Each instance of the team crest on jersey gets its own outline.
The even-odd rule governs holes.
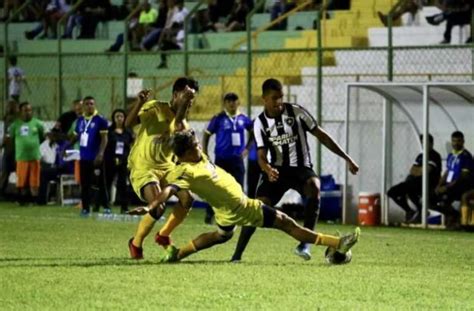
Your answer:
[[[285,122],[288,126],[292,127],[294,125],[295,119],[292,117],[290,117],[286,119]]]

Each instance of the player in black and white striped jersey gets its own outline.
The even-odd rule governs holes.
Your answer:
[[[306,109],[296,104],[283,103],[283,96],[282,85],[277,79],[267,79],[262,86],[262,97],[264,104],[264,110],[254,121],[254,135],[258,150],[258,162],[262,172],[257,190],[256,197],[268,205],[275,206],[287,190],[293,189],[299,192],[305,199],[304,227],[313,230],[318,219],[320,200],[320,182],[316,174],[313,170],[307,140],[308,132],[314,136],[331,151],[347,161],[351,174],[357,174],[359,167],[345,151],[334,141],[332,137],[319,126],[317,122]],[[251,236],[255,231],[255,227],[243,227],[232,261],[239,261]],[[311,257],[309,245],[299,244],[294,253],[308,261]]]

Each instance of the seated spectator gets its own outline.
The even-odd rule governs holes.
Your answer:
[[[444,33],[444,37],[440,44],[448,44],[451,42],[451,38],[452,28],[455,26],[460,26],[469,25],[471,22],[471,11],[473,7],[472,0],[445,0],[441,2],[440,8],[443,12],[426,18],[427,22],[431,24],[437,26],[446,20],[446,28]],[[466,41],[466,43],[472,42],[472,34]]]
[[[411,21],[414,21],[415,19],[416,14],[422,9],[423,5],[426,1],[427,0],[402,0],[401,4],[398,7],[393,13],[392,17],[392,21],[397,23],[401,16],[407,13],[411,14]],[[382,12],[378,11],[377,13],[380,20],[383,24],[383,25],[387,27],[388,23],[388,15],[383,14]]]
[[[447,169],[442,176],[435,190],[437,205],[432,208],[448,216],[447,217],[447,226],[451,226],[455,227],[459,221],[459,213],[452,206],[452,202],[461,200],[463,194],[472,188],[472,156],[470,152],[464,148],[464,136],[462,132],[456,131],[451,136],[451,143],[454,150],[448,155],[447,164]]]
[[[69,11],[70,7],[66,0],[51,0],[48,4],[44,12],[43,20],[43,24],[44,32],[43,37],[48,38],[49,36],[49,28],[53,32],[51,38],[57,38],[57,24],[62,17]]]
[[[146,0],[142,6],[142,10],[137,15],[130,20],[128,38],[130,42],[131,49],[134,50],[138,48],[139,44],[144,36],[154,27],[159,15],[158,11],[150,6],[149,2]],[[116,40],[112,46],[106,51],[110,52],[115,52],[119,51],[124,42],[124,34],[122,33],[117,36]]]
[[[161,46],[161,42],[164,38],[168,41],[174,42],[178,35],[180,29],[183,29],[184,21],[189,12],[187,8],[184,7],[184,0],[167,0],[167,8],[168,8],[166,20],[163,28],[155,28],[143,38],[142,42],[140,45],[140,49],[147,51],[151,50],[155,45]],[[184,32],[182,32],[183,37],[184,39]]]
[[[160,39],[159,46],[159,50],[164,52],[172,50],[182,50],[184,46],[184,42],[185,36],[184,29],[180,25],[175,23],[172,27],[168,29],[164,29]],[[160,57],[161,61],[157,68],[160,69],[167,68],[167,53],[161,53]]]
[[[64,39],[68,39],[72,38],[74,28],[79,25],[81,29],[78,39],[90,39],[95,38],[96,30],[99,22],[103,22],[111,19],[112,9],[110,0],[85,0],[77,9],[76,13],[69,16],[65,32],[62,38]]]
[[[423,171],[422,167],[423,157],[423,153],[420,153],[416,158],[405,181],[390,188],[387,195],[399,205],[405,212],[405,222],[410,223],[417,223],[421,222],[421,214],[422,206],[421,202],[422,194],[422,175]],[[429,194],[431,198],[439,181],[442,168],[441,157],[437,151],[433,149],[433,137],[429,134],[429,166],[428,170],[429,174]],[[407,198],[415,205],[416,209],[415,211],[409,206]],[[423,141],[423,136],[421,135],[419,140]]]
[[[296,7],[296,5],[295,0],[274,0],[273,7],[272,5],[271,12],[271,21],[273,21],[282,15],[288,12],[294,8]],[[285,19],[271,27],[270,30],[286,30],[287,28],[287,18],[285,18]]]
[[[215,28],[228,32],[237,31],[241,31],[246,29],[246,17],[249,11],[249,8],[245,0],[237,0],[234,5],[231,12],[225,25],[217,23]]]

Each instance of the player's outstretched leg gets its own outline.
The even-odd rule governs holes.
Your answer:
[[[173,246],[167,248],[167,253],[161,260],[161,262],[174,262],[179,261],[189,256],[194,253],[211,247],[215,245],[224,243],[231,239],[233,235],[234,227],[233,226],[229,227],[219,227],[217,231],[204,233],[195,238],[182,248],[178,249]]]
[[[243,252],[244,252],[248,244],[251,237],[254,233],[256,229],[255,227],[242,226],[241,231],[236,248],[233,255],[231,259],[232,262],[237,262],[241,260]]]
[[[275,211],[275,219],[273,223],[273,227],[285,232],[299,241],[305,243],[311,243],[317,245],[328,246],[334,248],[341,253],[345,253],[358,242],[360,234],[360,229],[357,227],[353,233],[340,237],[318,233],[303,227],[290,217],[279,211]]]

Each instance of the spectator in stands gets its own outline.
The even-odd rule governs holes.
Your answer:
[[[10,66],[8,69],[9,89],[9,97],[18,102],[19,102],[23,86],[24,85],[29,89],[26,79],[25,73],[23,69],[17,66],[17,56],[10,56],[9,60]]]
[[[7,135],[9,127],[19,116],[18,102],[11,100],[7,103],[6,111],[5,115],[3,119],[3,132],[4,138],[2,143],[1,148],[3,148],[2,169],[0,179],[1,193],[5,199],[7,197],[6,191],[8,186],[8,180],[11,173],[15,171],[16,167],[15,158],[15,151],[13,143],[8,143]]]
[[[392,17],[392,21],[397,22],[401,16],[407,13],[411,14],[411,20],[414,21],[416,15],[422,8],[425,0],[402,0],[400,4],[396,3],[395,5],[398,5],[397,9],[393,12]],[[380,20],[384,26],[388,26],[388,15],[383,14],[382,12],[378,11],[377,13]]]
[[[454,150],[448,155],[447,164],[447,169],[443,174],[435,190],[437,203],[434,209],[446,215],[447,217],[447,226],[456,226],[459,221],[459,213],[452,206],[453,201],[461,200],[463,194],[472,188],[472,167],[473,161],[471,153],[464,148],[464,137],[463,133],[459,131],[454,131],[451,136],[451,143]]]
[[[159,46],[161,50],[176,49],[180,48],[182,46],[184,38],[184,21],[189,12],[187,8],[184,7],[184,0],[167,0],[167,4],[168,10],[165,24],[163,28],[155,28],[145,36],[140,46],[142,50],[151,50],[155,45]],[[168,41],[162,46],[162,40]]]
[[[438,25],[445,21],[446,21],[446,27],[443,40],[439,43],[444,44],[449,44],[451,41],[451,34],[453,26],[460,26],[469,25],[471,22],[471,11],[473,7],[472,0],[445,0],[441,2],[440,8],[443,12],[426,18],[427,22],[433,25]],[[466,43],[472,42],[472,34],[466,41]]]
[[[280,16],[288,12],[296,7],[296,5],[295,0],[274,0],[274,2],[271,9],[271,21],[273,21],[279,17]],[[269,29],[274,30],[286,30],[287,28],[287,18],[286,18]]]
[[[19,107],[20,113],[20,118],[15,120],[11,125],[8,131],[8,137],[15,145],[16,171],[17,177],[18,200],[21,206],[28,204],[28,187],[31,194],[31,200],[37,203],[38,192],[40,184],[40,145],[44,138],[44,130],[43,123],[39,120],[33,117],[33,110],[31,105],[27,102],[22,102]]]
[[[216,134],[215,156],[214,163],[226,171],[234,177],[239,184],[243,187],[245,171],[244,159],[247,155],[252,142],[251,138],[245,143],[245,131],[252,132],[252,122],[250,118],[239,111],[240,102],[236,93],[226,93],[223,99],[223,111],[216,115],[211,119],[203,136],[203,152],[207,154],[208,150],[209,139],[212,135]],[[206,223],[211,223],[213,212],[210,205],[206,213]]]
[[[212,26],[218,23],[220,18],[228,17],[232,10],[235,1],[233,0],[209,0],[208,3],[209,15],[209,19]]]
[[[44,32],[42,37],[47,38],[56,38],[57,36],[57,25],[60,19],[69,11],[70,7],[66,0],[51,0],[46,7],[42,20],[43,18],[42,24],[43,23]],[[50,28],[52,33],[51,37],[49,35],[49,30]]]
[[[94,183],[98,184],[99,194],[104,196],[105,192],[105,181],[99,178],[103,169],[103,161],[105,149],[107,145],[107,141],[108,123],[106,119],[100,115],[96,109],[95,100],[92,96],[86,96],[83,101],[83,105],[84,115],[78,118],[76,124],[75,135],[73,141],[79,140],[80,150],[80,173],[81,195],[82,207],[81,216],[88,216],[90,213],[90,207],[92,195],[92,187]],[[106,207],[104,210],[105,213],[111,213],[111,209]],[[99,202],[103,202],[102,197]]]
[[[216,22],[215,26],[218,30],[222,30],[226,32],[241,31],[246,29],[246,17],[249,11],[249,8],[245,0],[236,0],[231,12],[225,25],[220,24]]]
[[[88,39],[95,38],[95,35],[98,23],[110,20],[111,14],[111,4],[110,0],[86,0],[77,8],[77,14],[70,15],[70,20],[68,20],[68,26],[66,32],[63,37],[66,38],[72,38],[72,33],[75,26],[79,24],[81,26],[81,30],[78,39]]]
[[[136,50],[143,37],[148,33],[155,24],[158,17],[158,12],[156,9],[152,8],[148,1],[145,1],[142,6],[142,9],[137,16],[131,19],[129,25],[129,34],[128,38],[130,41],[130,45],[132,50]],[[119,51],[124,42],[124,34],[122,33],[117,36],[116,40],[112,46],[107,50],[110,52],[115,52]]]
[[[112,114],[112,124],[109,128],[108,133],[108,141],[104,156],[105,168],[106,192],[110,193],[110,191],[113,181],[116,176],[116,188],[119,199],[118,201],[121,208],[121,213],[126,213],[128,210],[128,198],[127,183],[128,177],[127,160],[133,140],[133,134],[129,129],[124,126],[126,117],[125,111],[122,109],[116,109]]]
[[[422,166],[423,160],[423,153],[420,153],[416,158],[405,181],[390,188],[387,195],[399,205],[405,212],[405,222],[410,223],[419,223],[421,220],[421,214],[422,206],[421,202],[422,192],[422,176],[423,170]],[[432,135],[429,135],[429,155],[428,157],[429,165],[428,169],[429,173],[429,194],[432,198],[435,189],[438,184],[440,177],[442,168],[441,157],[439,153],[433,148],[434,143]],[[407,198],[415,205],[416,209],[415,211],[409,206]],[[419,140],[423,141],[423,136],[421,135]]]

